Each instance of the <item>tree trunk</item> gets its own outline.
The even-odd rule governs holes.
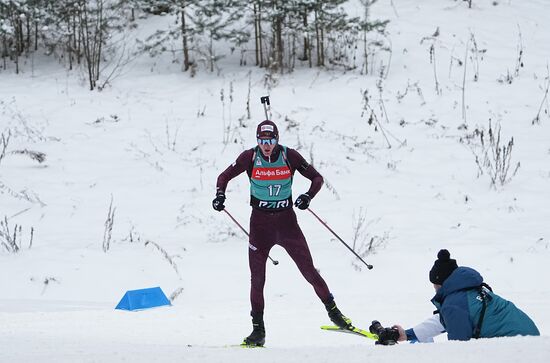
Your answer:
[[[315,10],[315,24],[316,44],[317,62],[317,66],[321,66],[320,59],[321,61],[320,48],[320,33],[318,17],[318,12],[319,11]]]
[[[212,74],[214,71],[214,64],[213,45],[213,39],[212,32],[210,35],[209,50],[210,66],[210,70]]]
[[[20,35],[19,31],[20,29],[19,25],[20,21],[19,22],[17,18],[15,18],[14,22],[13,22],[15,26],[14,43],[14,47],[11,48],[14,50],[13,54],[16,67],[16,74],[19,74],[19,64],[20,44]]]
[[[261,15],[262,8],[261,7],[261,3],[258,3],[258,31],[259,39],[258,43],[259,45],[259,53],[260,63],[259,65],[261,68],[264,67],[263,45],[263,37],[261,23],[262,18]]]
[[[310,66],[311,68],[311,61],[309,58],[309,35],[307,31],[308,25],[307,15],[307,10],[304,10],[303,15],[302,13],[303,19],[304,32],[303,45],[303,55],[301,60],[306,61],[304,60],[309,60]]]
[[[289,34],[289,38],[288,41],[290,45],[291,43],[291,49],[289,52],[289,58],[288,67],[290,72],[294,71],[296,55],[297,51],[296,52],[297,44],[297,38],[295,34],[296,33]]]
[[[27,30],[26,39],[26,45],[25,47],[28,55],[28,52],[31,48],[31,35],[32,33],[31,28],[31,24],[30,17],[27,17],[26,20],[26,32]]]
[[[282,29],[282,20],[280,16],[277,16],[276,23],[276,47],[277,61],[280,72],[283,73],[283,50]]]
[[[20,17],[17,17],[18,39],[18,55],[20,56],[22,55],[25,48],[25,41],[23,31],[23,23]]]
[[[102,0],[99,3],[100,5],[98,9],[97,20],[97,26],[96,31],[97,36],[96,41],[97,41],[96,45],[97,55],[95,61],[95,80],[98,81],[100,74],[100,67],[103,47],[103,37],[104,31],[107,25],[108,24],[104,24],[104,1]]]
[[[320,56],[321,56],[320,60],[321,66],[325,66],[325,59],[324,34],[324,29],[325,28],[321,27],[320,32],[321,37],[320,42]]]
[[[367,32],[365,29],[364,34],[363,42],[364,48],[364,54],[365,70],[365,74],[369,74],[368,69],[368,64],[369,60],[368,57],[367,38]]]
[[[34,40],[35,38],[34,50],[37,51],[38,49],[38,36],[39,38],[38,31],[38,21],[35,20],[34,24],[35,26],[34,28],[35,36]]]
[[[7,46],[7,40],[5,35],[3,35],[2,40],[3,48],[2,55],[3,67],[5,71],[7,68],[6,58],[8,53]]]
[[[93,69],[93,58],[91,52],[92,51],[90,43],[90,33],[88,21],[88,15],[87,8],[85,3],[81,4],[82,7],[79,12],[79,31],[81,35],[82,46],[83,52],[87,67],[90,90],[94,90],[95,86],[94,74]]]
[[[190,66],[189,53],[188,45],[187,32],[186,24],[185,11],[185,1],[182,1],[181,19],[182,25],[181,24],[182,38],[183,47],[184,65],[184,71],[185,71],[189,70]]]
[[[74,34],[70,34],[72,33],[70,31],[68,36],[67,43],[67,48],[69,63],[69,70],[72,70],[73,68],[73,58],[72,45]],[[71,29],[70,18],[70,14],[67,18],[67,29]]]
[[[260,45],[259,38],[259,17],[257,5],[255,2],[253,5],[254,24],[255,44],[255,54],[256,66],[259,66],[260,63],[259,58],[259,49]]]

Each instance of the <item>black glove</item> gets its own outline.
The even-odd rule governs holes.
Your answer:
[[[226,199],[225,194],[223,191],[218,191],[216,194],[216,198],[212,201],[212,205],[214,210],[222,212],[221,211],[225,209],[224,203]]]
[[[308,208],[311,200],[311,197],[306,193],[302,194],[296,199],[296,200],[294,204],[296,207],[302,210],[304,210]]]
[[[397,343],[399,339],[399,331],[396,330],[398,329],[392,328],[384,328],[384,329],[380,334],[377,343],[383,345],[393,345]]]

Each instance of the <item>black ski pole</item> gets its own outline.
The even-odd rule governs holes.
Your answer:
[[[231,219],[248,237],[249,235],[249,234],[235,218],[225,209],[222,210],[231,218]],[[278,265],[279,263],[278,261],[273,259],[268,255],[268,257],[272,262],[274,265]]]
[[[266,120],[269,120],[268,111],[267,113],[267,108],[268,104],[270,107],[270,101],[269,96],[263,96],[259,98],[264,107],[265,114],[266,118]]]
[[[313,214],[319,221],[320,222],[343,244],[362,262],[364,263],[369,270],[373,268],[373,265],[368,264],[346,243],[323,221],[322,221],[320,217],[309,208],[306,209]]]

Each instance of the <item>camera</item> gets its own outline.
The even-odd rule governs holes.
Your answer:
[[[270,105],[270,103],[269,96],[264,96],[260,97],[260,100],[262,104],[265,104]]]
[[[378,337],[376,344],[387,345],[395,345],[399,338],[399,331],[395,328],[384,328],[379,321],[373,320],[371,325],[369,328],[370,332],[377,335]]]

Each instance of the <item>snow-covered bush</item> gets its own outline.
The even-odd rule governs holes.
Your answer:
[[[20,251],[22,247],[23,243],[22,238],[23,233],[23,229],[21,225],[15,224],[11,225],[7,216],[5,216],[3,220],[0,220],[0,244],[7,252],[12,253],[16,253]],[[34,228],[31,227],[28,247],[31,248],[32,247],[34,232]]]
[[[389,232],[384,232],[382,236],[377,235],[373,235],[370,231],[374,225],[380,221],[380,219],[371,220],[367,220],[366,210],[360,208],[357,215],[353,214],[353,234],[352,249],[360,256],[364,258],[377,253],[379,250],[384,248],[388,242],[389,238]],[[352,265],[356,270],[360,270],[365,266],[356,259],[353,259]]]
[[[501,128],[498,123],[494,128],[490,121],[488,131],[476,129],[472,134],[465,138],[469,143],[471,149],[475,157],[475,161],[478,168],[478,176],[486,174],[490,177],[492,187],[496,187],[503,186],[510,181],[517,172],[520,166],[520,162],[516,163],[512,161],[512,155],[514,143],[513,137],[506,142],[501,137]]]
[[[11,132],[8,132],[6,136],[3,132],[0,136],[0,163],[1,163],[6,154],[7,149],[11,135]]]

